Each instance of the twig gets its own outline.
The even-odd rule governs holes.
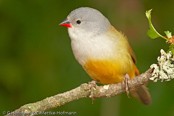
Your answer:
[[[93,91],[93,97],[95,98],[108,97],[115,96],[119,94],[123,93],[126,91],[125,86],[123,83],[112,84],[101,86],[96,86],[95,88],[91,89],[89,85],[90,84],[83,83],[85,84],[82,84],[78,87],[69,91],[55,95],[55,96],[48,97],[40,101],[34,103],[30,103],[22,106],[18,109],[6,115],[6,116],[29,115],[37,115],[45,111],[59,107],[69,102],[77,100],[81,98],[90,98],[91,90]],[[144,73],[140,75],[135,77],[128,81],[129,90],[135,89],[136,88],[140,86],[149,82],[150,80],[152,69],[149,69]]]

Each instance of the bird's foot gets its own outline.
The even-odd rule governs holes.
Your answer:
[[[122,82],[122,83],[125,87],[125,88],[128,98],[130,98],[129,95],[129,89],[128,82],[130,79],[129,75],[126,73],[124,78]]]
[[[94,81],[88,82],[91,92],[91,93],[90,97],[92,98],[92,103],[93,105],[93,101],[96,99],[92,96],[94,95],[93,90],[96,88],[97,84],[96,85],[97,81],[96,80],[92,80]]]

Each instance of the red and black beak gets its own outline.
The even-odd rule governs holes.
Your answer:
[[[67,27],[72,27],[72,26],[69,20],[66,18],[66,19],[62,21],[59,25],[61,25]]]

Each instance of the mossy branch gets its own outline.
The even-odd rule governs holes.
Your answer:
[[[67,103],[77,100],[81,98],[91,98],[91,93],[93,93],[93,98],[109,97],[118,95],[119,94],[123,93],[126,91],[124,83],[111,84],[102,86],[96,86],[91,88],[90,86],[92,85],[85,83],[83,84],[82,84],[78,87],[69,91],[62,93],[49,97],[46,98],[40,101],[34,103],[30,103],[22,106],[21,107],[10,114],[5,115],[8,116],[15,116],[24,114],[33,115],[39,115],[39,113],[45,111],[59,107],[66,104]],[[144,73],[138,76],[133,78],[128,81],[128,86],[129,90],[135,89],[136,88],[140,86],[149,82],[150,80],[152,69],[149,69]]]

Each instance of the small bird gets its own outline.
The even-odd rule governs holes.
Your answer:
[[[91,78],[96,81],[103,84],[111,84],[119,82],[122,82],[124,79],[126,74],[131,78],[135,77],[135,76],[139,75],[139,72],[135,64],[136,62],[136,58],[134,53],[128,42],[126,37],[112,26],[107,18],[101,13],[97,10],[89,7],[81,7],[74,10],[69,14],[65,20],[60,23],[60,25],[67,27],[68,27],[68,32],[71,39],[71,45],[73,53],[76,59],[79,63],[84,69]],[[151,97],[145,86],[144,85],[140,87],[139,88],[132,91],[133,96],[140,100],[143,104],[147,105],[151,103]]]

